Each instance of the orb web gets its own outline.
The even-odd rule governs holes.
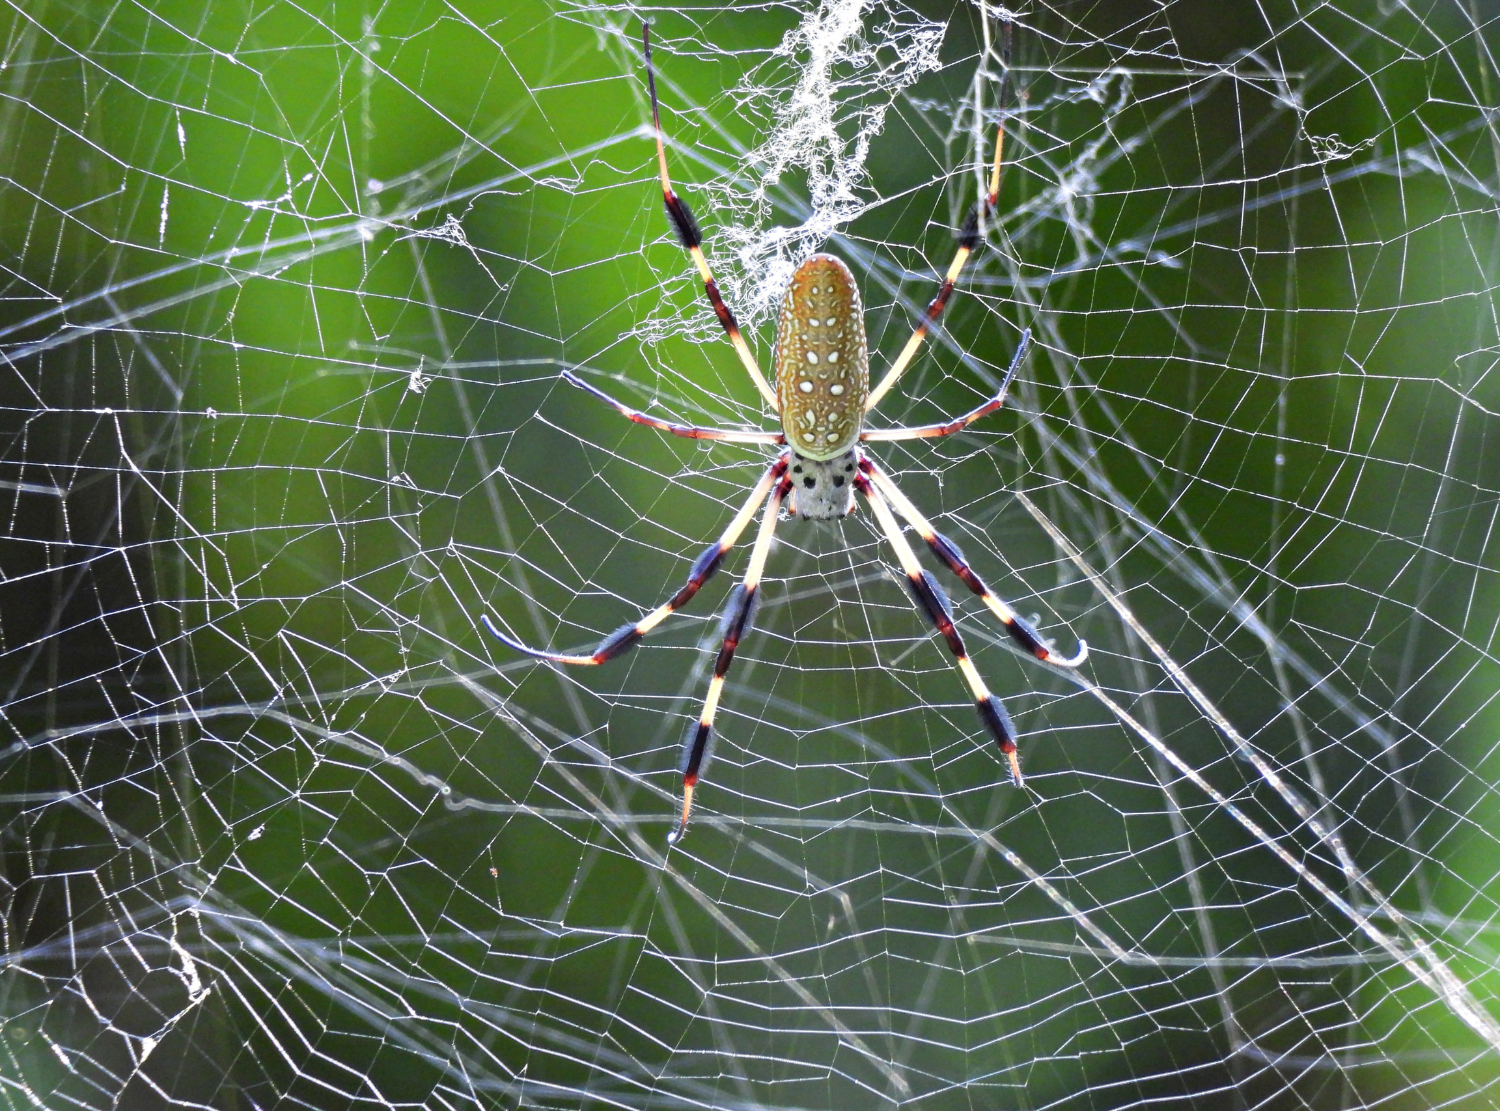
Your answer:
[[[708,254],[764,368],[778,303],[794,265],[817,249],[838,253],[859,280],[876,375],[900,349],[941,277],[1005,112],[1006,166],[998,211],[926,352],[882,404],[874,424],[934,423],[993,394],[1026,327],[1034,344],[1003,409],[953,437],[871,447],[915,504],[1062,653],[1086,638],[1091,658],[1073,675],[1020,658],[982,604],[943,576],[977,667],[1016,721],[1027,787],[1018,791],[869,517],[783,523],[767,566],[761,611],[729,677],[691,834],[669,853],[678,745],[712,674],[717,612],[745,561],[741,548],[692,605],[611,666],[568,672],[507,652],[477,625],[482,612],[530,644],[584,650],[674,590],[765,468],[764,449],[678,440],[632,424],[558,377],[566,369],[657,417],[772,428],[661,214],[634,9],[579,3],[509,5],[503,15],[419,4],[322,15],[303,9],[13,9],[6,42],[3,628],[0,1093],[14,1106],[1133,1107],[1150,1104],[1426,1108],[1492,1101],[1497,1069],[1496,704],[1496,85],[1493,28],[1472,4],[958,8],[938,18],[895,1],[696,6],[650,10],[674,177],[702,220]],[[1014,102],[1000,105],[999,23],[1015,19]]]

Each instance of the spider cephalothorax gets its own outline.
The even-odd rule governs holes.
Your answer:
[[[994,211],[998,194],[1004,129],[998,130],[988,194],[976,206],[960,233],[959,247],[940,288],[908,342],[874,390],[870,389],[868,350],[858,286],[845,263],[833,255],[814,254],[797,267],[782,303],[776,335],[774,389],[762,374],[716,284],[702,249],[702,234],[687,205],[673,190],[668,172],[650,52],[649,27],[642,30],[663,198],[672,227],[697,266],[713,308],[758,391],[781,420],[781,432],[703,428],[653,418],[622,404],[567,370],[562,376],[610,404],[632,421],[685,437],[738,443],[778,445],[781,449],[721,536],[696,559],[686,582],[668,601],[611,634],[589,655],[567,655],[531,648],[502,632],[485,614],[480,618],[491,633],[514,650],[564,665],[596,665],[620,656],[695,595],[720,566],[761,505],[765,506],[743,579],[731,592],[721,618],[721,646],[699,720],[689,727],[682,749],[683,802],[680,818],[668,841],[675,843],[686,832],[695,787],[709,760],[714,720],[727,672],[741,639],[750,631],[758,604],[760,581],[783,503],[799,518],[834,519],[852,512],[856,491],[864,497],[901,564],[911,595],[948,645],[974,698],[978,714],[1008,760],[1015,785],[1022,783],[1013,726],[998,698],[991,694],[969,657],[949,603],[933,576],[921,567],[896,518],[898,513],[924,540],[934,555],[985,603],[1020,647],[1039,660],[1070,668],[1082,663],[1087,650],[1082,640],[1074,657],[1056,657],[1036,631],[983,583],[951,541],[940,535],[860,445],[950,435],[999,407],[1029,345],[1029,331],[1023,332],[997,395],[970,412],[941,424],[874,430],[865,427],[865,418],[911,363],[928,330],[943,309],[965,262],[978,245],[980,216]],[[1009,27],[1006,23],[1003,50],[1006,69],[1001,100],[1009,80]]]
[[[789,511],[803,519],[826,520],[845,516],[853,511],[857,471],[862,458],[858,448],[854,446],[841,456],[828,460],[809,459],[792,451],[789,463]]]

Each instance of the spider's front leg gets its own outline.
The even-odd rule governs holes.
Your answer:
[[[569,655],[532,648],[502,632],[486,614],[481,615],[480,621],[492,635],[512,649],[537,658],[566,665],[585,666],[602,664],[623,654],[632,648],[664,619],[687,603],[721,566],[723,558],[738,540],[761,502],[782,479],[788,466],[787,454],[783,453],[772,463],[718,541],[707,548],[694,563],[687,581],[669,600],[632,623],[621,626],[588,655]]]
[[[886,500],[863,472],[857,487],[869,502],[876,518],[895,552],[907,576],[909,590],[919,607],[929,618],[949,647],[964,678],[971,689],[979,715],[1008,761],[1014,783],[1018,787],[1023,785],[1013,725],[1000,700],[990,692],[971,660],[957,628],[949,602],[934,578],[920,567],[913,551],[903,535]]]
[[[721,646],[715,662],[714,672],[698,722],[689,727],[684,740],[679,769],[683,778],[683,802],[679,824],[668,838],[668,845],[675,845],[685,834],[691,812],[695,788],[710,759],[713,725],[726,676],[740,641],[751,628],[760,599],[759,587],[782,502],[791,488],[788,480],[782,476],[767,500],[758,536],[752,550],[744,579],[731,593],[722,615],[720,630]]]
[[[862,472],[922,537],[936,557],[946,564],[953,573],[978,596],[1002,623],[1014,642],[1038,660],[1067,668],[1076,668],[1084,662],[1088,654],[1087,642],[1080,639],[1077,652],[1070,657],[1056,655],[1033,626],[990,590],[975,572],[954,543],[939,533],[892,481],[867,455],[861,462]]]

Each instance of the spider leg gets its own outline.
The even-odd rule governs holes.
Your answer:
[[[1009,368],[995,396],[982,405],[950,421],[929,425],[865,431],[861,435],[861,441],[890,442],[951,435],[962,430],[969,424],[998,409],[1003,405],[1009,386],[1029,348],[1030,328],[1023,332]]]
[[[913,598],[943,637],[954,656],[959,669],[971,689],[979,715],[1009,762],[1014,784],[1018,787],[1024,785],[1017,754],[1014,728],[999,699],[990,692],[969,657],[955,623],[949,601],[932,575],[921,568],[881,493],[862,475],[858,487],[868,500],[881,527],[897,555],[908,578],[908,588]]]
[[[1038,660],[1069,668],[1077,668],[1088,657],[1087,641],[1080,640],[1077,653],[1071,657],[1057,656],[1042,639],[1036,629],[989,589],[977,575],[954,543],[936,531],[928,520],[873,461],[867,457],[861,462],[866,474],[879,490],[922,537],[934,554],[979,597],[1001,622],[1015,642]]]
[[[755,385],[767,402],[772,412],[780,410],[777,395],[764,376],[741,333],[735,316],[724,302],[702,250],[703,235],[686,202],[674,192],[669,175],[652,63],[648,24],[642,22],[642,36],[649,93],[651,101],[661,184],[666,212],[682,246],[688,250],[703,280],[706,294],[723,328]]]
[[[747,430],[723,430],[682,424],[651,417],[622,403],[568,370],[564,370],[561,377],[610,405],[631,421],[682,437],[723,442],[754,444],[785,444],[785,433]]]
[[[866,412],[871,411],[908,368],[922,344],[931,326],[941,314],[967,261],[979,244],[981,215],[987,217],[994,212],[998,200],[1004,135],[1004,121],[1003,116],[997,128],[994,159],[987,194],[978,201],[961,228],[958,248],[937,294],[927,307],[921,320],[907,343],[880,382],[868,396],[865,407]],[[1002,110],[1010,96],[1011,23],[1006,21],[1003,30],[1002,59],[1005,71],[1000,96]]]
[[[608,637],[590,655],[569,655],[532,648],[502,632],[486,614],[481,615],[480,621],[492,635],[512,649],[537,658],[560,664],[579,666],[599,665],[617,657],[631,649],[664,619],[689,601],[719,568],[725,555],[737,542],[761,502],[783,477],[789,462],[783,454],[768,469],[717,542],[713,543],[695,560],[686,583],[668,600],[636,621],[622,626]]]
[[[782,502],[790,488],[790,483],[782,476],[767,499],[760,527],[743,580],[730,594],[721,618],[721,647],[715,663],[714,672],[698,722],[689,726],[684,739],[679,768],[683,778],[683,801],[679,825],[668,835],[668,846],[675,845],[685,834],[690,816],[695,788],[710,759],[713,725],[726,676],[740,641],[750,631],[759,603],[759,586]]]

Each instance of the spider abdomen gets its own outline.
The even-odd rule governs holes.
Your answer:
[[[852,274],[842,259],[818,253],[805,260],[796,270],[784,297],[777,328],[774,373],[783,429],[790,447],[807,461],[830,461],[844,455],[858,442],[869,392],[869,363],[861,300]]]

